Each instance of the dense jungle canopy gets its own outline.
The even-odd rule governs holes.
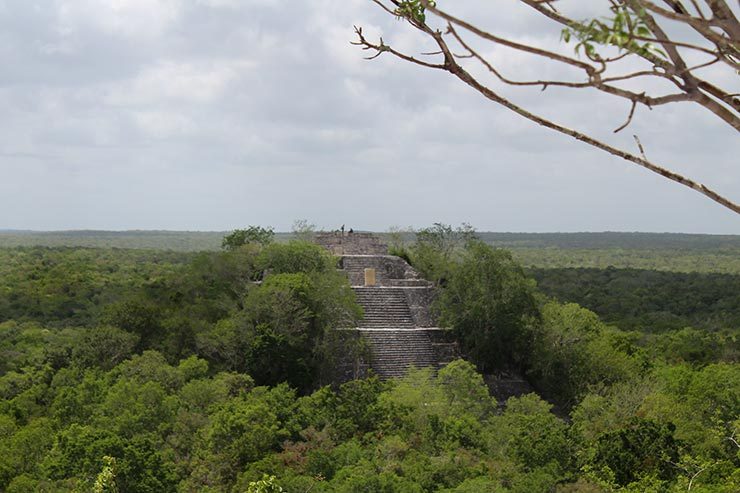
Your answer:
[[[464,356],[440,371],[417,370],[398,380],[363,379],[331,386],[336,355],[362,354],[362,344],[338,337],[334,328],[351,326],[362,314],[345,279],[336,269],[336,260],[316,245],[300,241],[240,240],[221,251],[187,252],[130,249],[21,246],[0,249],[0,492],[50,491],[369,492],[734,492],[740,488],[740,368],[738,364],[738,275],[590,267],[521,267],[512,253],[485,243],[471,231],[434,225],[410,239],[394,237],[391,248],[441,287],[436,312],[455,332]],[[497,402],[485,383],[503,374],[523,375],[537,392]]]

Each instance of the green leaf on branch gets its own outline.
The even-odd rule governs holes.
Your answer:
[[[405,18],[421,24],[425,23],[426,19],[425,11],[426,9],[421,0],[405,0],[400,2],[394,12],[395,15],[399,18]],[[427,3],[433,7],[437,4],[432,0]]]
[[[610,8],[615,16],[574,23],[561,31],[561,40],[568,43],[573,39],[579,40],[574,49],[577,54],[582,51],[589,58],[600,58],[594,45],[611,46],[615,47],[621,52],[627,51],[641,56],[654,55],[666,58],[665,53],[650,42],[637,39],[635,38],[650,38],[652,33],[644,18],[643,12],[636,12],[623,6],[617,6]]]

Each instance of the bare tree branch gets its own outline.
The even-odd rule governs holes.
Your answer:
[[[740,37],[740,25],[729,8],[724,2],[716,0],[706,0],[715,14],[715,18],[707,20],[691,16],[687,14],[679,13],[665,9],[655,4],[649,0],[634,0],[641,6],[650,11],[668,19],[685,23],[690,26],[697,32],[720,48],[724,50],[729,54],[736,58],[740,55],[740,51],[737,46],[737,41]],[[725,31],[729,38],[723,36],[710,29],[713,25]],[[721,17],[717,17],[718,12]]]
[[[576,89],[590,88],[631,101],[627,120],[613,131],[618,132],[629,126],[634,117],[637,105],[653,106],[688,101],[701,105],[740,132],[740,102],[735,95],[695,75],[694,71],[723,61],[737,67],[738,62],[722,50],[727,43],[736,44],[738,40],[720,36],[709,28],[713,25],[731,33],[736,20],[723,1],[705,0],[715,15],[706,20],[697,0],[690,0],[698,17],[693,16],[679,0],[663,0],[672,10],[660,7],[650,0],[608,0],[626,23],[626,32],[622,32],[618,47],[624,51],[617,56],[603,58],[591,48],[584,51],[593,64],[552,51],[502,37],[442,10],[427,0],[421,0],[421,11],[409,10],[411,2],[388,0],[395,8],[389,7],[380,0],[371,0],[394,16],[403,18],[413,27],[431,38],[439,49],[421,54],[425,56],[441,56],[440,63],[431,63],[397,51],[380,39],[378,43],[371,42],[363,34],[361,28],[355,28],[358,39],[354,44],[375,52],[373,58],[385,52],[416,65],[447,71],[487,99],[504,107],[535,123],[568,136],[628,161],[696,191],[740,215],[740,206],[706,186],[649,160],[638,137],[634,136],[640,152],[639,156],[615,147],[603,141],[532,112],[514,103],[480,81],[459,63],[458,59],[471,58],[480,63],[501,82],[514,86],[540,86],[543,90],[552,85]],[[483,40],[577,69],[586,77],[586,81],[550,80],[532,80],[518,81],[507,77],[460,35],[457,27]],[[712,42],[718,35],[723,39],[709,47],[670,38],[651,13],[687,24]],[[658,96],[617,87],[614,82],[655,78],[667,80],[680,89],[678,93]],[[550,0],[518,0],[568,29],[582,25],[559,13]],[[628,56],[633,56],[652,64],[651,69],[604,77],[609,65]],[[688,49],[711,55],[713,59],[688,66],[678,48]],[[446,33],[433,29],[425,22],[424,10],[448,22]],[[667,54],[666,59],[643,47],[636,42],[660,44]],[[446,40],[448,35],[468,53],[455,55]],[[610,29],[606,24],[594,20],[596,29]],[[700,29],[712,31],[709,37]],[[626,45],[623,36],[629,37]]]
[[[445,65],[439,64],[432,64],[397,51],[384,43],[381,37],[378,44],[370,43],[364,36],[361,28],[354,26],[355,32],[358,37],[358,41],[351,42],[351,44],[363,47],[362,50],[374,50],[377,52],[373,55],[364,59],[371,60],[377,58],[384,52],[388,52],[406,61],[429,68],[441,69],[445,69]]]
[[[633,101],[630,109],[628,117],[625,123],[613,131],[614,133],[618,133],[619,132],[628,126],[631,122],[634,115],[635,110],[637,102]]]
[[[433,7],[429,7],[429,11],[434,13],[451,24],[457,25],[471,32],[484,39],[512,48],[535,55],[537,55],[585,70],[588,74],[592,75],[603,70],[599,70],[591,65],[574,58],[566,57],[557,53],[508,40],[494,35],[482,30],[471,24]]]
[[[697,14],[701,19],[706,21],[707,19],[702,9],[699,5],[697,1],[698,0],[690,0],[692,5],[694,8]]]
[[[592,87],[607,93],[627,99],[634,103],[641,103],[649,107],[680,101],[691,100],[690,96],[684,93],[673,94],[657,97],[650,97],[644,93],[637,93],[606,84],[606,82],[624,80],[645,75],[661,75],[653,71],[647,72],[639,72],[606,79],[594,78],[587,82],[573,82],[548,80],[526,81],[514,81],[505,77],[486,59],[464,41],[451,24],[448,27],[448,32],[453,35],[457,42],[469,52],[472,57],[476,59],[505,84],[521,86],[541,86],[543,90],[550,86],[557,86],[573,88],[581,88]]]
[[[691,491],[693,484],[694,480],[698,477],[699,474],[705,470],[706,470],[706,467],[700,469],[692,475],[688,484],[687,491]]]
[[[554,9],[545,8],[543,2],[536,0],[519,0],[523,3],[529,6],[535,10],[565,27],[570,27],[577,23],[573,19],[567,18]],[[666,71],[666,74],[681,77],[692,69],[681,69],[673,65],[651,53],[642,52],[635,55],[648,61],[654,65]],[[729,98],[716,88],[712,88],[710,84],[700,79],[696,78],[696,85],[702,89],[706,90],[726,104],[728,104],[736,111],[740,111],[740,102],[735,98]],[[719,60],[730,65],[735,69],[738,64],[738,58],[733,59],[727,56],[719,49],[713,53]],[[731,117],[732,114],[722,113],[722,118],[734,128],[740,131],[740,125],[736,118]],[[733,42],[737,45],[739,37],[735,37]],[[661,40],[664,42],[671,42],[668,38]],[[706,29],[709,29],[707,24]]]

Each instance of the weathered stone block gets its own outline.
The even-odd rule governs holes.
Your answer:
[[[364,271],[364,285],[368,287],[373,286],[375,286],[376,282],[376,272],[374,268],[365,268]]]

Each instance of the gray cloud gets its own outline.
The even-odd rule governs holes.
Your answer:
[[[45,229],[100,228],[224,229],[258,223],[287,229],[295,218],[305,218],[323,227],[346,223],[358,228],[384,229],[390,225],[425,225],[435,221],[469,222],[481,229],[529,231],[584,230],[633,230],[738,233],[739,219],[700,196],[628,164],[538,127],[488,102],[446,74],[411,66],[387,56],[365,62],[366,53],[351,45],[353,24],[408,50],[426,49],[409,29],[365,0],[317,0],[305,3],[282,0],[132,0],[108,3],[90,0],[20,1],[0,2],[0,60],[6,69],[0,77],[0,227]],[[731,197],[740,198],[740,184],[735,157],[740,149],[735,133],[696,108],[640,109],[631,129],[615,137],[611,131],[623,122],[629,108],[608,99],[555,90],[514,90],[494,84],[503,93],[535,110],[634,150],[631,133],[639,133],[651,157],[714,186]],[[514,1],[480,13],[468,1],[457,5],[512,36],[552,45],[559,32],[540,19],[524,16]],[[537,75],[528,60],[497,49],[490,53],[516,76]]]

